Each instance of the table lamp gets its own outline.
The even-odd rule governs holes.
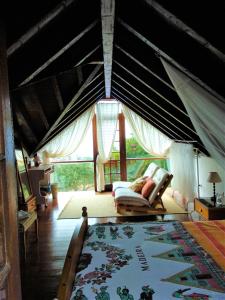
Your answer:
[[[213,202],[215,207],[216,203],[216,198],[215,187],[215,183],[218,183],[222,181],[218,173],[216,172],[209,172],[208,178],[207,181],[211,183],[213,183],[213,197],[211,199]]]

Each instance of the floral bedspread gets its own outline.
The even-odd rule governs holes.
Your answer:
[[[73,288],[71,299],[76,300],[94,299],[99,300],[119,299],[126,300],[152,299],[157,300],[166,300],[179,298],[188,300],[189,299],[201,300],[210,299],[220,300],[225,299],[225,273],[204,250],[199,246],[195,240],[185,229],[181,223],[177,222],[146,222],[144,223],[109,224],[89,226]]]

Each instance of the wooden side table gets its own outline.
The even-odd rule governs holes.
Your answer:
[[[195,198],[194,201],[195,211],[198,212],[203,219],[208,220],[225,219],[225,207],[216,207],[211,203],[211,199],[209,198]]]
[[[38,240],[38,221],[37,212],[35,211],[31,211],[29,217],[21,220],[19,220],[20,230],[20,231],[23,235],[23,244],[24,260],[26,260],[26,232],[35,222],[35,228],[36,240]]]

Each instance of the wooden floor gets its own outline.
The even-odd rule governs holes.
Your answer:
[[[37,243],[35,239],[34,228],[31,228],[31,230],[27,231],[27,258],[25,263],[21,262],[23,300],[53,300],[56,296],[57,289],[66,254],[73,231],[77,221],[76,219],[69,219],[57,220],[59,213],[69,199],[69,196],[61,198],[59,195],[58,200],[49,199],[48,208],[41,208],[38,210],[39,222],[39,239]],[[128,221],[128,218],[123,218],[93,218],[89,220],[89,224],[109,222],[116,222],[118,223]],[[165,215],[163,220],[178,220],[182,221],[189,220],[189,216],[186,214],[178,214],[174,215]],[[163,216],[148,216],[146,217],[135,217],[129,218],[129,221],[137,221],[162,220]]]

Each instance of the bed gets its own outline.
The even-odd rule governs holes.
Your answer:
[[[98,300],[105,299],[126,299],[130,300],[143,299],[166,300],[179,298],[184,299],[211,299],[220,300],[225,299],[225,221],[208,221],[190,222],[168,221],[141,222],[118,224],[108,223],[88,226],[88,220],[85,207],[83,209],[83,217],[74,232],[65,262],[57,296],[58,300],[94,299]]]

